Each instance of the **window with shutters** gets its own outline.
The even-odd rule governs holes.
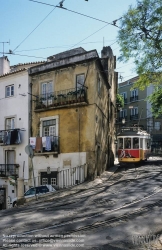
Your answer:
[[[53,88],[52,81],[48,82],[46,82],[41,84],[41,99],[44,105],[48,105],[52,104],[52,99],[51,95],[52,97]]]

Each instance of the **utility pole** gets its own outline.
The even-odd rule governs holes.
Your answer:
[[[4,45],[5,43],[9,43],[10,45],[10,41],[8,42],[0,42],[1,43],[3,44],[3,57],[4,55]]]

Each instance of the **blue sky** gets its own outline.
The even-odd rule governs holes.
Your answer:
[[[10,50],[14,51],[14,55],[8,55],[11,65],[22,63],[46,60],[47,57],[76,47],[82,47],[86,50],[96,49],[100,57],[103,44],[106,46],[110,46],[113,50],[114,55],[119,56],[119,46],[116,39],[118,30],[117,28],[104,22],[112,23],[112,21],[121,17],[127,10],[130,5],[136,5],[136,0],[84,0],[65,0],[63,6],[68,9],[89,16],[102,20],[103,22],[95,20],[66,10],[47,5],[41,4],[27,0],[0,0],[1,11],[0,18],[0,42],[11,42],[4,44],[4,52],[8,52]],[[137,75],[132,71],[134,67],[132,61],[125,64],[117,62],[117,70],[122,77],[124,81]],[[40,2],[53,5],[59,5],[60,0],[40,0]],[[3,44],[0,43],[0,52],[2,57],[3,48]]]

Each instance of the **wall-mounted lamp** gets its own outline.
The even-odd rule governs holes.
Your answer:
[[[125,118],[122,119],[122,124],[125,124]]]
[[[19,84],[18,88],[22,87],[21,86],[21,84]]]

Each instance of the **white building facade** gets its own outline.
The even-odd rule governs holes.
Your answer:
[[[28,75],[28,70],[24,68],[18,70],[7,72],[2,69],[10,68],[9,65],[3,65],[5,64],[9,64],[8,60],[1,58],[0,93],[0,157],[0,209],[8,209],[10,199],[15,198],[17,195],[18,190],[17,185],[17,178],[23,178],[26,185],[26,188],[24,185],[24,192],[28,187],[29,169],[30,159],[25,151],[25,146],[28,145],[29,137],[29,128],[30,106],[30,95],[27,93],[30,92],[30,83]]]

